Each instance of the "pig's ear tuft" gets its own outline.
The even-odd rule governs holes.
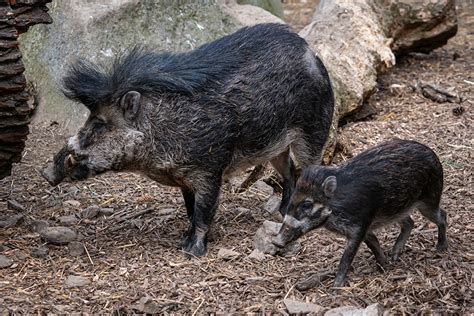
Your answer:
[[[334,196],[337,186],[337,181],[335,176],[330,176],[326,178],[323,183],[322,186],[323,191],[326,196],[326,197],[331,198]]]
[[[137,115],[139,111],[140,107],[141,95],[139,92],[135,91],[129,91],[121,98],[120,103],[121,106],[124,112],[125,117],[130,120],[134,119]]]

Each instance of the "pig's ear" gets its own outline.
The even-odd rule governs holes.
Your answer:
[[[326,196],[326,197],[331,198],[333,197],[337,187],[337,181],[335,176],[330,176],[326,178],[323,183],[322,186],[323,191]]]
[[[139,92],[135,91],[129,91],[124,95],[120,101],[120,104],[124,112],[125,117],[130,120],[134,119],[137,115],[139,111],[140,107],[141,95]]]

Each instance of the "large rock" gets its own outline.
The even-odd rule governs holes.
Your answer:
[[[50,9],[54,22],[51,26],[38,28],[21,39],[25,50],[25,61],[28,80],[36,81],[40,95],[40,106],[36,120],[49,122],[55,120],[72,130],[83,124],[87,111],[83,106],[71,106],[72,102],[65,99],[58,91],[58,85],[68,65],[78,57],[85,58],[100,62],[108,62],[119,52],[138,44],[162,50],[182,51],[191,49],[221,36],[232,32],[245,25],[267,22],[284,22],[261,8],[249,5],[239,5],[234,1],[227,0],[209,1],[165,1],[103,0],[79,1],[54,1]]]

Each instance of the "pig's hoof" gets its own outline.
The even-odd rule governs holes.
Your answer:
[[[206,247],[205,243],[202,242],[194,239],[191,237],[189,237],[185,239],[183,246],[183,250],[191,257],[199,257],[203,256],[206,252]]]
[[[337,278],[337,276],[334,282],[333,287],[336,288],[344,287],[346,283],[346,279]]]
[[[393,249],[389,254],[391,263],[392,262],[396,262],[400,261],[400,252],[398,251],[393,251]]]
[[[436,249],[437,247],[437,251],[440,252],[446,252],[448,248],[448,243],[446,242],[444,243],[438,243]]]

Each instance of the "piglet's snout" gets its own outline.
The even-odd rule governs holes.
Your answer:
[[[280,230],[277,235],[272,238],[272,242],[275,246],[280,247],[280,248],[285,247],[288,242],[288,240],[287,236],[291,235],[291,227],[287,226],[288,225],[283,224]]]

